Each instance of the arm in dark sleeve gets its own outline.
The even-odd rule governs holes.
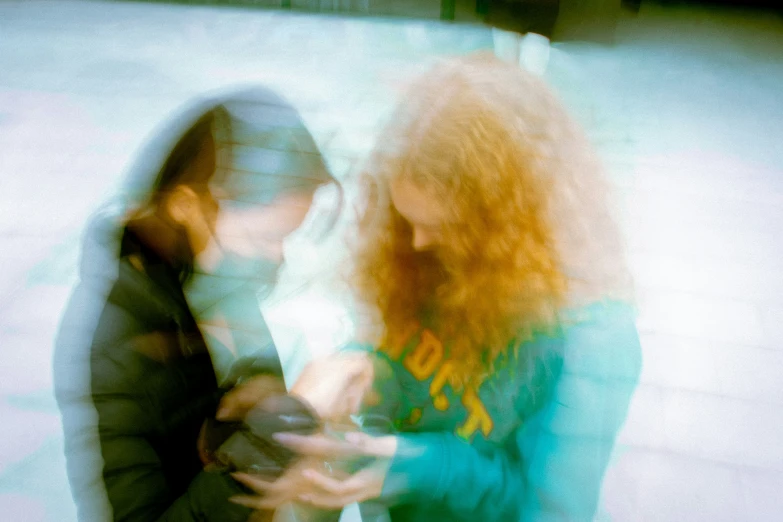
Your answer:
[[[208,521],[244,522],[249,518],[250,510],[227,501],[229,497],[245,493],[242,489],[230,476],[215,472],[200,472],[190,484],[184,495],[172,500],[168,486],[157,456],[149,444],[141,437],[119,437],[101,441],[104,457],[104,480],[114,520],[132,522],[169,521],[173,522]]]
[[[154,444],[159,420],[149,412],[150,404],[135,372],[138,368],[127,370],[127,363],[106,358],[93,365],[93,400],[98,416],[98,429],[103,468],[102,473],[104,485],[114,520],[126,522],[189,521],[245,522],[250,517],[251,510],[228,501],[231,496],[244,493],[244,489],[228,475],[215,472],[199,472],[187,486],[183,494],[174,491]],[[181,443],[196,445],[195,439]]]

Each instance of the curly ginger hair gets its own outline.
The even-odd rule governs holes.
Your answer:
[[[395,343],[398,336],[423,322],[445,341],[456,370],[452,381],[459,385],[488,375],[500,354],[522,345],[538,331],[551,331],[563,323],[564,312],[606,298],[630,298],[631,282],[624,258],[621,235],[609,209],[609,187],[600,164],[587,139],[543,81],[517,67],[483,54],[445,60],[415,81],[391,117],[361,178],[366,205],[359,222],[352,281],[359,302],[376,309],[382,343]],[[416,252],[412,246],[412,228],[396,210],[389,195],[391,182],[410,182],[448,212],[450,219],[444,230],[445,253]]]

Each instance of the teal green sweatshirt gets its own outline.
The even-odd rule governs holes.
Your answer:
[[[518,355],[502,355],[495,373],[477,388],[456,392],[447,384],[451,364],[446,347],[427,329],[420,330],[395,347],[388,347],[377,351],[388,376],[381,370],[378,385],[386,411],[396,419],[400,444],[390,468],[380,501],[389,506],[393,522],[488,521],[591,521],[596,513],[603,479],[619,429],[623,423],[641,370],[641,351],[632,308],[621,303],[599,303],[581,310],[578,319],[555,335],[538,335],[520,347]]]

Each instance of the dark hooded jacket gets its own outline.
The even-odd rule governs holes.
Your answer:
[[[120,211],[108,207],[94,216],[86,230],[80,268],[80,280],[66,308],[57,337],[54,362],[55,390],[62,417],[69,480],[81,522],[212,521],[245,522],[251,511],[227,500],[244,489],[227,474],[203,471],[197,448],[198,433],[205,419],[213,417],[224,390],[219,389],[209,352],[182,290],[191,267],[166,261],[125,225]],[[225,163],[221,166],[246,174],[232,179],[234,194],[248,202],[264,202],[283,190],[324,183],[331,179],[309,133],[292,107],[267,89],[251,89],[200,101],[191,105],[149,143],[131,173],[132,184],[125,195],[137,200],[152,186],[173,146],[191,125],[209,111],[219,110],[225,123],[216,136]],[[280,373],[276,359],[246,371]],[[260,186],[271,178],[272,189]]]

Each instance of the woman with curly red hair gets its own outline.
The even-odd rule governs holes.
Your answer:
[[[602,480],[640,372],[641,355],[634,317],[631,279],[624,260],[621,235],[609,209],[609,190],[600,165],[585,137],[544,83],[532,74],[488,56],[476,55],[445,61],[414,82],[379,141],[363,179],[367,199],[356,239],[353,285],[360,303],[374,310],[374,337],[363,340],[375,348],[376,390],[381,392],[380,404],[372,407],[392,418],[396,434],[381,437],[351,436],[347,442],[331,442],[323,437],[282,437],[285,442],[312,456],[351,452],[386,457],[346,478],[312,468],[300,470],[296,480],[271,484],[240,476],[246,484],[266,493],[266,498],[241,500],[250,505],[267,506],[285,496],[328,509],[365,501],[388,506],[392,521],[448,521],[592,520],[596,513]]]

